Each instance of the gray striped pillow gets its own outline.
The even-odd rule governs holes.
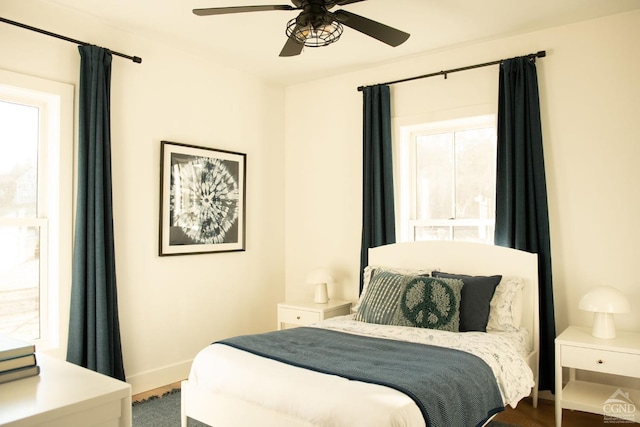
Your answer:
[[[406,284],[416,276],[403,275],[385,271],[375,271],[368,286],[367,292],[362,301],[358,311],[354,319],[363,322],[379,324],[392,324],[399,300],[405,289]]]

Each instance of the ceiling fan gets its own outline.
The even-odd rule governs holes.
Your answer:
[[[329,11],[334,7],[360,2],[366,0],[291,0],[294,6],[288,5],[266,5],[206,8],[192,10],[195,15],[202,16],[280,10],[286,11],[297,10],[302,11],[298,16],[287,23],[286,34],[288,38],[279,56],[283,57],[300,55],[304,46],[313,47],[325,46],[338,40],[343,31],[343,25],[353,29],[394,47],[400,45],[408,39],[410,34],[353,13],[343,10]]]

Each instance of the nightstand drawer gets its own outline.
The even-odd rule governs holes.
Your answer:
[[[282,306],[279,310],[279,322],[300,325],[307,325],[319,322],[321,319],[320,313],[316,311],[307,311],[299,309],[291,308],[284,308]]]
[[[616,352],[564,345],[562,348],[562,366],[599,372],[613,374],[635,377],[640,377],[640,355],[627,353]]]
[[[326,303],[316,303],[312,301],[303,301],[283,303],[278,303],[278,330],[285,328],[285,324],[300,326],[306,326],[337,316],[346,315],[350,313],[351,309],[351,303],[347,301],[331,300]]]

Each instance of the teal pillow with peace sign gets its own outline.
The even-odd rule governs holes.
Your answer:
[[[458,279],[423,277],[414,277],[405,285],[398,302],[392,323],[399,326],[407,326],[443,330],[453,332],[458,332],[460,323],[460,309],[461,293],[464,283]]]

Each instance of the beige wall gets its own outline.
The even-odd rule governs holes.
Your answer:
[[[286,295],[288,299],[311,298],[314,290],[304,285],[305,275],[318,264],[330,267],[339,279],[330,291],[332,298],[357,300],[361,217],[361,93],[356,91],[357,86],[381,82],[546,50],[548,56],[537,61],[539,79],[550,212],[550,219],[557,329],[561,331],[570,324],[591,325],[591,314],[577,310],[578,299],[591,287],[606,283],[619,288],[631,299],[633,313],[615,316],[619,329],[640,331],[640,280],[635,264],[640,258],[640,192],[636,189],[640,179],[640,137],[636,131],[640,107],[640,43],[640,10],[605,18],[497,40],[486,41],[423,55],[399,62],[286,88]],[[410,121],[418,117],[430,119],[446,118],[497,105],[498,67],[491,67],[412,82],[392,86],[392,115],[396,123]],[[372,48],[386,49],[372,41]]]
[[[0,10],[3,17],[143,58],[141,65],[114,56],[112,71],[112,149],[116,260],[122,340],[126,375],[135,393],[185,378],[195,353],[214,340],[236,334],[274,330],[276,322],[275,304],[284,298],[284,154],[284,92],[282,88],[265,84],[261,80],[203,59],[107,26],[91,18],[35,1],[4,3]],[[160,140],[166,140],[247,153],[247,252],[165,257],[158,257],[159,185]],[[76,45],[0,23],[0,68],[77,85],[79,72],[79,56]]]

